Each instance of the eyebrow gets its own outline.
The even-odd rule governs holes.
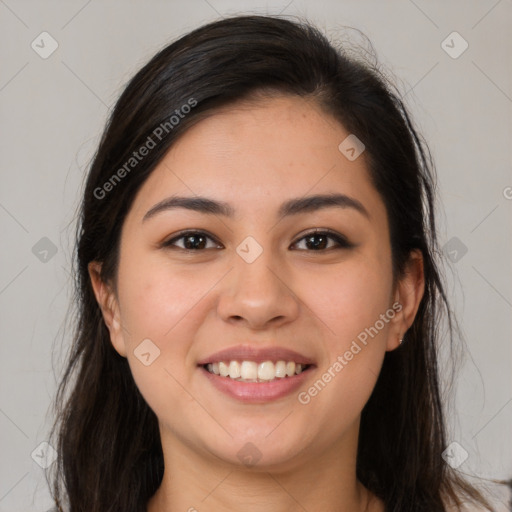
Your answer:
[[[345,209],[352,209],[358,212],[370,220],[370,214],[360,201],[344,194],[324,194],[292,199],[288,200],[281,205],[278,212],[279,217],[289,216],[311,212],[326,208],[333,207]],[[161,212],[181,208],[196,211],[205,214],[225,216],[232,219],[235,215],[235,209],[228,203],[200,196],[191,197],[181,196],[172,196],[161,201],[153,206],[143,217],[142,222],[144,222]]]

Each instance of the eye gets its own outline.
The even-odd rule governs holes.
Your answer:
[[[293,244],[292,247],[297,245],[304,240],[306,245],[306,250],[321,252],[326,249],[347,248],[347,249],[356,246],[347,240],[344,236],[332,231],[317,229],[305,235]],[[190,231],[183,232],[176,236],[162,243],[162,247],[172,248],[176,248],[187,251],[198,251],[210,248],[222,248],[215,238],[203,231]],[[329,241],[334,241],[335,245],[329,247]],[[208,241],[215,242],[208,248]],[[176,242],[184,240],[181,246]]]
[[[296,245],[304,240],[308,250],[309,249],[318,252],[327,249],[346,248],[350,248],[354,247],[354,244],[350,243],[344,236],[329,230],[323,230],[317,229],[307,234],[292,245]],[[338,245],[333,247],[327,247],[329,240],[333,241]]]
[[[181,233],[177,236],[163,243],[161,247],[176,247],[179,249],[190,251],[195,251],[207,248],[207,240],[211,240],[218,244],[215,239],[206,233],[201,231],[187,231]],[[176,245],[176,241],[184,240],[183,246]],[[219,246],[214,244],[213,248],[217,247]]]

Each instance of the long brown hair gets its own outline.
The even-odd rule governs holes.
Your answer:
[[[449,503],[457,507],[466,499],[493,510],[480,491],[445,462],[442,455],[448,444],[437,357],[442,319],[447,320],[450,344],[455,354],[458,328],[444,290],[434,211],[436,196],[435,169],[427,146],[414,128],[400,95],[375,65],[335,47],[316,28],[305,22],[270,16],[234,16],[202,26],[162,49],[130,80],[113,109],[87,176],[76,234],[74,335],[68,361],[55,398],[51,443],[59,454],[54,468],[52,495],[60,509],[69,512],[142,512],[160,484],[163,474],[163,456],[157,420],[134,383],[127,360],[115,351],[90,283],[87,264],[94,260],[102,262],[101,279],[115,283],[121,226],[138,190],[181,133],[217,108],[266,90],[309,98],[365,143],[371,178],[387,209],[395,280],[401,276],[411,250],[420,249],[424,259],[425,290],[417,315],[400,348],[386,354],[377,384],[362,412],[357,462],[357,479],[384,501],[388,512],[446,511]],[[143,159],[127,167],[133,152],[147,143],[149,137],[159,140]],[[177,109],[181,114],[177,123],[170,119]]]

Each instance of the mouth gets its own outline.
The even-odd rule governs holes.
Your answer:
[[[279,360],[275,361],[270,360],[259,362],[248,360],[239,361],[235,360],[227,361],[212,362],[200,365],[203,368],[210,374],[238,382],[253,383],[268,383],[281,380],[288,380],[305,372],[313,366],[312,364],[305,364],[292,361]]]
[[[312,374],[316,365],[313,359],[297,352],[284,347],[270,346],[263,347],[252,344],[244,344],[225,349],[210,355],[197,362],[198,367],[209,383],[214,389],[237,401],[252,404],[260,404],[283,398],[290,395],[306,382]]]
[[[227,359],[218,361],[204,362],[197,366],[213,388],[232,399],[248,404],[262,404],[285,398],[298,391],[314,372],[315,364],[282,359],[272,360]]]

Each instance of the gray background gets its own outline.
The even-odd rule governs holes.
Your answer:
[[[0,361],[0,511],[45,511],[51,506],[42,467],[35,461],[51,461],[51,450],[44,446],[51,417],[49,409],[70,337],[63,323],[70,297],[70,267],[74,217],[88,164],[93,154],[109,110],[129,77],[155,52],[170,41],[205,22],[239,12],[306,16],[332,37],[358,41],[358,34],[341,30],[342,24],[361,29],[373,43],[380,61],[396,79],[418,127],[428,141],[438,168],[441,209],[439,219],[440,240],[452,260],[448,290],[466,337],[464,364],[460,372],[450,418],[450,441],[456,441],[469,455],[458,470],[484,477],[510,479],[512,475],[511,439],[512,409],[511,361],[512,275],[511,269],[512,223],[511,123],[512,117],[512,0],[448,1],[319,1],[289,0],[270,2],[223,0],[157,1],[42,1],[0,0],[0,76],[1,162],[0,219],[2,242],[0,273],[1,356]],[[455,30],[470,46],[457,59],[447,54],[441,43]],[[45,60],[31,46],[32,41],[47,52],[50,40],[40,41],[45,30],[58,42],[58,49]],[[446,41],[457,54],[462,48],[462,40],[450,38]]]

